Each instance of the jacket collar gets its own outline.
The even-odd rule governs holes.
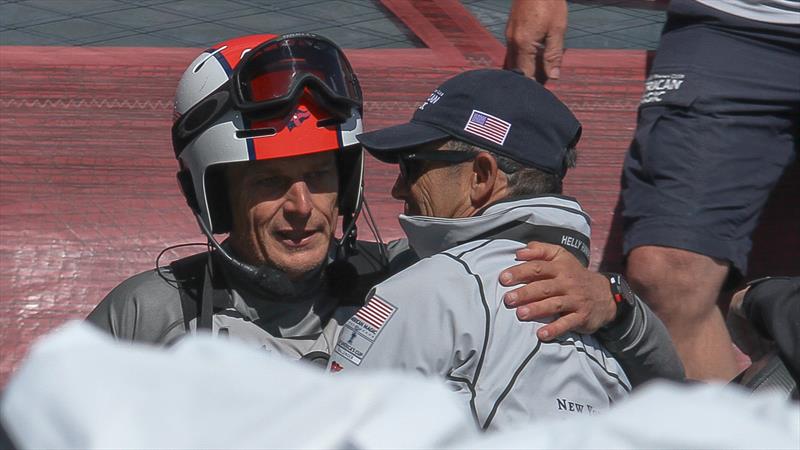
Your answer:
[[[564,196],[535,196],[504,199],[481,210],[474,216],[462,218],[440,218],[424,216],[409,216],[401,214],[399,218],[400,224],[408,237],[410,245],[422,259],[464,243],[484,239],[508,239],[526,244],[531,241],[539,241],[560,245],[578,258],[584,265],[588,267],[590,244],[590,219],[575,199]]]

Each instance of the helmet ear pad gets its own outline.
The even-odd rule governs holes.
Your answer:
[[[183,168],[176,173],[177,180],[180,188],[185,198],[188,205],[195,214],[200,214],[200,208],[195,194],[192,176],[190,170]]]
[[[207,168],[205,179],[205,191],[208,209],[211,215],[211,222],[213,226],[213,232],[219,234],[231,232],[232,224],[232,213],[228,196],[227,178],[225,174],[225,165],[217,165]],[[202,215],[194,188],[193,179],[190,171],[185,168],[176,173],[179,185],[188,205],[196,215]]]
[[[228,180],[226,174],[226,167],[231,164],[221,164],[219,165],[211,166],[206,170],[205,179],[205,183],[206,199],[211,221],[213,225],[213,232],[219,234],[231,232],[233,217],[230,202],[228,184]]]
[[[225,175],[224,165],[211,166],[206,173],[206,187],[205,191],[207,199],[207,205],[211,215],[211,219],[214,233],[225,233],[229,232],[232,226],[232,215],[227,194],[227,179]],[[200,216],[202,215],[194,188],[193,180],[190,170],[183,168],[176,174],[179,185],[188,205],[194,213]]]
[[[354,213],[356,209],[361,188],[361,163],[360,159],[364,157],[361,149],[356,146],[356,148],[350,147],[337,151],[337,164],[339,183],[339,194],[338,201],[340,214],[345,215]]]

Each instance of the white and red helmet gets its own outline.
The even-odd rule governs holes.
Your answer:
[[[307,33],[280,35],[254,35],[227,40],[205,51],[193,61],[183,74],[176,93],[172,133],[174,150],[180,165],[178,178],[187,202],[211,234],[230,232],[231,220],[223,168],[226,164],[251,161],[258,161],[330,151],[336,152],[340,179],[339,204],[345,231],[354,223],[361,206],[363,190],[363,154],[356,138],[362,131],[362,95],[358,81],[342,50],[327,38]]]

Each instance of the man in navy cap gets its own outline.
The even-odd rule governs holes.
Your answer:
[[[522,323],[504,303],[504,295],[513,288],[499,284],[500,273],[515,261],[515,253],[531,241],[544,242],[586,267],[589,261],[590,219],[575,199],[560,195],[565,172],[574,165],[582,126],[565,105],[541,85],[513,71],[477,70],[463,73],[446,81],[420,106],[409,123],[361,135],[357,138],[375,158],[398,165],[400,173],[391,194],[406,203],[400,222],[414,251],[422,260],[371,290],[364,307],[346,323],[330,361],[331,371],[385,368],[399,368],[440,376],[461,396],[481,429],[499,428],[532,418],[599,412],[631,391],[631,382],[619,363],[595,337],[571,332],[552,339],[540,332],[551,319]],[[619,274],[608,274],[606,281],[618,305],[619,320],[648,317],[628,332],[667,334],[662,325],[631,291]],[[651,348],[654,364],[681,368],[674,349],[668,341],[657,349]],[[604,343],[615,341],[614,337],[602,336]]]

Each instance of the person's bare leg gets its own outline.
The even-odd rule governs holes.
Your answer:
[[[642,246],[634,249],[628,254],[626,277],[636,292],[652,309],[665,324],[670,333],[685,367],[688,378],[703,380],[715,379],[728,381],[737,375],[738,367],[732,342],[717,302],[720,291],[729,271],[728,263],[695,253],[680,249],[652,246]]]

